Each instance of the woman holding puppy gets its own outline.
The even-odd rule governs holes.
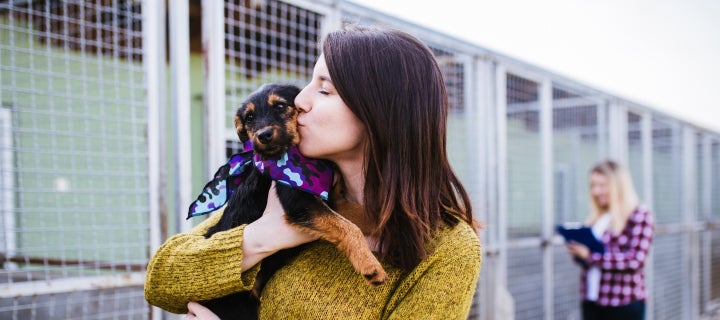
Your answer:
[[[467,319],[481,266],[481,247],[468,195],[449,165],[446,147],[447,93],[441,72],[429,48],[413,36],[397,30],[354,26],[330,33],[325,39],[310,82],[295,99],[299,111],[300,152],[307,157],[325,159],[335,163],[337,179],[331,199],[335,210],[361,228],[368,243],[388,273],[388,281],[374,288],[354,270],[347,259],[332,245],[299,230],[286,222],[280,205],[272,189],[263,216],[254,222],[204,238],[207,228],[215,224],[222,213],[218,213],[188,232],[168,239],[152,258],[148,267],[145,294],[149,303],[175,313],[188,313],[188,318],[213,319],[215,315],[194,301],[207,300],[250,289],[262,259],[282,249],[306,244],[301,254],[274,274],[261,293],[260,319],[292,318],[297,319],[327,318],[332,319]]]

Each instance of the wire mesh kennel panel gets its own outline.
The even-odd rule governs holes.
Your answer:
[[[507,233],[509,242],[507,256],[507,287],[514,300],[515,319],[542,319],[544,312],[544,276],[543,272],[544,258],[543,250],[534,243],[517,242],[513,243],[512,239],[536,239],[540,237],[542,222],[542,166],[540,162],[542,151],[542,140],[540,130],[540,83],[509,72],[506,79],[506,101],[507,195]]]
[[[606,150],[607,136],[607,107],[604,101],[587,94],[556,84],[553,88],[553,121],[552,125],[553,173],[554,223],[584,223],[590,209],[589,184],[589,171],[594,164],[605,158],[602,150]],[[577,314],[579,303],[579,284],[581,267],[573,262],[563,246],[554,249],[553,288],[553,319],[566,319]]]
[[[0,283],[5,288],[0,296],[0,319],[140,319],[147,316],[147,307],[144,302],[140,276],[148,257],[148,206],[147,123],[142,62],[141,5],[134,1],[4,1],[0,6],[1,111],[2,199],[1,258]]]
[[[557,246],[553,248],[553,295],[553,319],[580,319],[580,306],[581,302],[580,297],[580,277],[581,267],[576,263],[573,260],[567,252],[565,246]]]
[[[238,138],[234,130],[233,118],[237,109],[245,98],[264,83],[275,82],[293,84],[301,88],[309,82],[314,65],[319,55],[319,45],[324,14],[282,1],[226,1],[225,6],[226,92],[226,120],[225,127],[229,129],[227,135],[229,155],[237,150]]]
[[[679,319],[685,317],[689,306],[684,302],[688,291],[684,289],[683,283],[690,283],[685,247],[688,234],[681,232],[676,228],[657,228],[664,225],[671,226],[683,222],[684,215],[693,213],[685,212],[683,204],[683,183],[681,170],[684,164],[682,157],[682,131],[677,122],[653,114],[651,135],[652,141],[653,202],[651,206],[655,218],[656,230],[651,248],[652,266],[649,288],[652,302],[651,311],[655,319]]]
[[[717,220],[720,216],[720,193],[720,136],[717,136],[711,140],[710,155],[711,159],[710,161],[712,170],[711,175],[712,177],[710,185],[710,218],[713,220]]]
[[[708,231],[711,235],[706,239],[710,244],[706,252],[710,252],[709,263],[705,264],[708,268],[707,272],[709,273],[710,281],[710,288],[706,292],[710,300],[716,300],[720,299],[720,232],[717,227],[715,229]],[[709,218],[715,222],[720,216],[720,187],[720,136],[716,136],[711,142],[710,151],[711,174],[710,193],[711,197]]]
[[[652,157],[653,179],[653,195],[654,203],[652,204],[657,223],[681,223],[684,212],[682,212],[682,182],[681,169],[683,166],[681,154],[681,132],[680,127],[677,122],[671,119],[667,119],[657,116],[653,116],[652,125]]]
[[[507,116],[506,144],[507,152],[507,222],[509,238],[540,237],[542,221],[542,213],[540,209],[542,205],[542,167],[540,163],[542,143],[540,133],[540,109],[539,90],[540,86],[538,82],[516,75],[507,73],[507,106],[506,110]],[[512,274],[508,273],[508,277],[512,278]]]
[[[643,198],[643,190],[645,190],[644,180],[644,160],[645,156],[643,146],[644,139],[649,139],[645,137],[642,128],[642,116],[639,112],[627,111],[627,121],[626,125],[627,129],[627,134],[628,162],[626,166],[633,181],[634,187],[640,198]]]
[[[681,261],[683,254],[683,234],[677,233],[668,233],[664,234],[655,234],[651,249],[653,256],[652,271],[653,275],[650,286],[649,299],[653,301],[651,306],[653,314],[653,319],[683,319],[688,306],[683,303],[684,299],[682,289],[689,280],[686,272]]]
[[[605,155],[601,152],[607,140],[607,108],[602,100],[595,100],[591,97],[556,85],[553,90],[553,142],[555,219],[556,223],[573,222],[584,222],[590,207],[590,199],[588,190],[589,182],[589,171],[594,164],[603,159]]]

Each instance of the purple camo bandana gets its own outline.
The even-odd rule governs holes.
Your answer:
[[[240,153],[232,155],[226,164],[220,167],[215,174],[213,179],[206,184],[201,193],[194,202],[190,205],[187,219],[210,213],[224,206],[236,188],[244,182],[253,165],[261,172],[277,182],[282,183],[297,189],[319,196],[324,200],[328,200],[329,193],[332,187],[333,177],[333,170],[327,161],[308,158],[301,155],[296,146],[292,146],[289,150],[277,159],[262,160],[259,155],[253,152],[252,144],[249,140],[243,145],[243,149]]]

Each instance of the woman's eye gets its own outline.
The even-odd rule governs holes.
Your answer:
[[[329,93],[328,91],[324,90],[323,90],[322,89],[318,92],[323,95],[328,95]]]

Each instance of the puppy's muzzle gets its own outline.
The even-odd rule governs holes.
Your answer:
[[[269,144],[272,142],[274,135],[274,131],[275,131],[271,126],[270,128],[266,128],[259,131],[257,135],[257,138],[260,143],[265,144]]]

